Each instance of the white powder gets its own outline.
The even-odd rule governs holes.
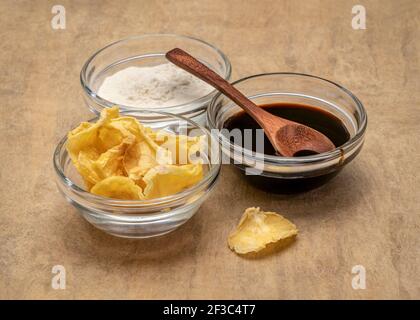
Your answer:
[[[178,67],[170,63],[166,63],[160,65],[148,67],[129,67],[119,71],[105,79],[98,91],[98,95],[103,98],[114,103],[133,107],[144,108],[159,108],[172,106],[191,102],[210,93],[213,89],[211,86]]]

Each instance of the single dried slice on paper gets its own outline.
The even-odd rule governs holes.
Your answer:
[[[229,248],[239,254],[245,254],[253,252],[258,252],[264,249],[268,244],[277,242],[296,236],[298,231],[295,225],[282,216],[274,212],[265,212],[253,207],[246,209],[235,231],[229,235],[228,242]]]
[[[113,198],[117,199],[134,200],[139,200],[144,199],[141,187],[135,184],[133,180],[123,176],[111,176],[99,182],[92,187],[91,193],[105,197]]]

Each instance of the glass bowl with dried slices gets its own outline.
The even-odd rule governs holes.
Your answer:
[[[79,210],[84,218],[99,229],[116,236],[131,238],[151,237],[168,233],[184,223],[194,215],[212,190],[218,178],[220,170],[220,151],[216,140],[208,130],[183,117],[161,112],[138,111],[120,112],[117,106],[102,111],[99,117],[82,123],[71,131],[57,145],[54,155],[54,163],[57,185],[60,191],[71,204]],[[154,113],[159,121],[153,120]]]

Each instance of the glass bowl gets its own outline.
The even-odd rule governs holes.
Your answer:
[[[341,120],[348,131],[350,138],[347,142],[330,152],[300,157],[285,157],[268,155],[252,151],[232,142],[227,132],[222,130],[227,120],[242,110],[228,98],[220,93],[214,97],[207,111],[207,119],[210,129],[218,129],[218,136],[223,155],[222,163],[228,162],[232,163],[241,170],[249,181],[258,187],[267,191],[277,193],[291,193],[309,190],[322,185],[333,177],[361,151],[367,124],[367,117],[366,112],[362,104],[350,91],[331,81],[310,75],[294,73],[269,73],[255,75],[238,80],[232,84],[258,105],[274,103],[292,103],[313,106],[328,112]]]
[[[228,80],[231,74],[231,65],[227,57],[217,48],[201,40],[190,37],[172,34],[146,34],[148,35],[135,36],[114,42],[101,49],[92,55],[83,66],[80,75],[81,84],[83,91],[83,96],[87,106],[94,112],[98,113],[104,108],[111,107],[118,104],[121,111],[152,110],[150,109],[140,109],[135,107],[122,105],[98,96],[97,92],[105,78],[122,69],[133,66],[141,67],[157,65],[168,62],[165,56],[166,52],[176,47],[182,48],[187,51],[216,72],[225,79]],[[154,111],[161,112],[167,112],[184,116],[191,119],[200,124],[204,124],[205,120],[205,112],[209,103],[216,93],[213,89],[210,93],[193,101],[183,104],[160,108],[153,108]]]
[[[56,182],[59,190],[72,205],[79,210],[82,216],[94,226],[112,235],[129,238],[143,238],[157,236],[170,232],[186,222],[194,215],[213,189],[219,176],[220,168],[220,150],[216,139],[209,131],[186,118],[165,113],[151,115],[148,111],[126,111],[119,114],[135,117],[144,125],[156,129],[161,129],[170,133],[181,134],[186,134],[191,136],[204,135],[207,147],[200,156],[204,161],[204,177],[199,183],[183,191],[176,194],[160,198],[148,200],[123,200],[101,197],[86,191],[82,180],[75,168],[66,149],[67,137],[63,138],[58,144],[55,150],[53,161],[56,174]],[[98,118],[89,121],[94,123]]]

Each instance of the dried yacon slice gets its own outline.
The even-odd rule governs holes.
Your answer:
[[[194,165],[184,165],[183,166],[171,165],[158,166],[151,169],[147,172],[143,179],[146,186],[144,192],[146,199],[158,198],[174,194],[182,191],[192,186],[200,181],[203,176],[203,172],[202,165]]]
[[[68,139],[66,147],[73,163],[85,182],[89,190],[93,185],[101,180],[101,178],[95,170],[94,162],[99,158],[102,152],[104,152],[99,136],[99,130],[103,125],[119,115],[118,108],[113,108],[109,109],[104,109],[101,113],[100,119],[95,123],[82,122],[78,127],[68,133]]]
[[[105,179],[101,181],[92,187],[91,193],[105,197],[118,199],[131,200],[139,200],[144,199],[143,193],[141,188],[137,185],[132,180],[127,177],[121,176],[113,176]]]
[[[172,158],[171,151],[157,145],[152,141],[152,144],[148,139],[143,139],[134,144],[128,148],[124,156],[123,165],[128,176],[130,178],[136,181],[141,180],[148,171],[154,167],[161,165],[169,165],[173,163]]]
[[[177,135],[161,130],[154,132],[150,132],[149,135],[157,144],[166,149],[170,151],[172,155],[172,160],[173,164],[183,165],[188,164],[194,164],[201,163],[200,158],[194,155],[198,152],[203,152],[205,143],[205,136],[196,136],[192,137],[185,135]]]
[[[93,149],[100,153],[106,150],[98,150],[98,146],[102,145],[99,139],[99,135],[98,131],[104,124],[110,121],[110,120],[119,116],[119,109],[115,107],[114,108],[104,109],[101,113],[99,120],[95,124],[83,122],[76,128],[68,133],[68,139],[66,147],[73,162],[73,163],[77,163],[80,151],[85,151]]]
[[[127,150],[124,156],[123,162],[125,170],[129,178],[137,181],[143,178],[147,171],[154,167],[158,165],[155,150],[145,141],[141,141],[130,146]]]
[[[107,178],[111,176],[119,176],[124,175],[125,171],[123,167],[123,158],[125,154],[127,149],[134,144],[135,140],[134,136],[126,137],[120,144],[113,147],[109,149],[105,152],[101,154],[97,160],[93,164],[93,166],[101,180]]]
[[[88,190],[95,184],[99,182],[101,179],[95,169],[94,166],[95,159],[98,157],[96,152],[80,151],[76,162],[74,162],[75,166],[85,182]]]
[[[125,136],[124,135],[121,131],[114,127],[110,125],[105,125],[101,127],[100,127],[98,131],[99,145],[98,145],[101,149],[102,150],[107,150],[122,143],[123,140]]]
[[[253,207],[246,209],[235,231],[230,234],[228,238],[228,244],[231,250],[232,250],[239,254],[245,254],[258,252],[264,249],[268,244],[286,240],[297,235],[298,231],[295,225],[282,216],[274,212],[266,212],[262,211],[258,208]]]
[[[151,132],[138,122],[135,118],[126,116],[115,118],[110,121],[108,125],[121,132],[125,137],[133,134],[138,142],[145,141],[149,144],[149,146],[157,152],[159,148],[159,145],[155,143],[153,139],[149,135]]]
[[[87,188],[90,192],[107,197],[132,200],[162,197],[179,192],[199,182],[203,176],[202,162],[193,162],[189,159],[191,154],[200,153],[204,144],[202,137],[191,137],[169,134],[162,134],[139,123],[136,118],[127,116],[120,116],[118,107],[102,109],[99,119],[96,123],[83,122],[68,134],[67,149],[73,163],[85,182]],[[187,154],[187,161],[181,161],[178,154]],[[175,156],[170,152],[174,150]]]

